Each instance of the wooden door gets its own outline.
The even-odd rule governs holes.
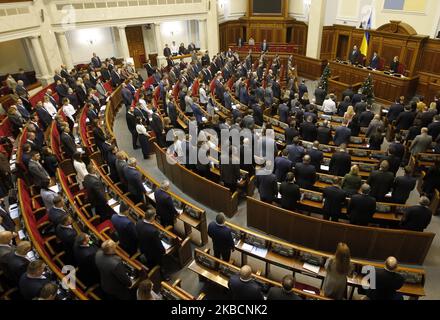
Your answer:
[[[339,35],[338,41],[337,54],[337,58],[344,60],[348,60],[348,58],[349,46],[348,48],[349,37],[345,35]]]
[[[126,34],[129,50],[130,56],[134,59],[135,67],[138,68],[142,67],[146,60],[146,54],[144,44],[144,40],[142,32],[142,26],[134,26],[126,28]]]

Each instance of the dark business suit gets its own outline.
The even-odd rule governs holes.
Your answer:
[[[292,292],[293,291],[288,292],[282,288],[274,287],[272,287],[269,291],[267,298],[267,300],[284,301],[288,301],[292,300],[295,301],[302,300],[302,298],[296,294]]]
[[[77,151],[75,142],[72,137],[68,134],[64,132],[63,132],[60,139],[62,143],[63,149],[66,154],[66,156],[71,158]]]
[[[131,285],[131,280],[127,274],[127,270],[122,261],[117,255],[105,255],[102,250],[98,250],[95,256],[95,262],[97,267],[100,274],[101,284],[101,288],[105,294],[109,295],[111,298],[121,300],[128,300],[132,299],[132,294],[129,289]]]
[[[119,215],[118,214],[114,214],[111,219],[111,221],[117,232],[119,239],[119,244],[122,249],[127,252],[130,256],[134,255],[137,251],[138,246],[137,245],[137,241],[138,243],[136,232],[135,225],[128,217]]]
[[[345,152],[338,152],[340,151],[333,153],[329,166],[329,173],[332,175],[343,177],[348,173],[350,172],[351,166],[351,155]]]
[[[360,53],[359,50],[352,50],[349,57],[349,61],[353,64],[356,64],[356,66],[359,62]]]
[[[403,218],[401,222],[401,227],[404,229],[419,232],[423,232],[427,228],[431,221],[432,217],[432,213],[430,209],[426,207],[420,205],[416,205],[406,209]]]
[[[78,243],[75,243],[73,249],[74,257],[76,265],[79,269],[78,278],[88,286],[99,283],[100,279],[99,276],[99,272],[96,266],[95,260],[98,247],[94,245],[90,245],[84,246]]]
[[[333,138],[332,135],[331,130],[329,127],[319,126],[317,130],[317,136],[316,140],[321,144],[328,145]]]
[[[147,267],[151,269],[157,265],[161,265],[163,257],[165,254],[165,249],[161,241],[158,229],[152,224],[148,223],[144,221],[139,221],[136,225],[136,230],[140,252],[143,254],[147,261]]]
[[[104,185],[98,177],[94,175],[89,174],[84,177],[83,186],[86,191],[88,199],[92,207],[94,208],[97,215],[101,216],[103,221],[109,219],[113,213],[113,210],[108,206],[107,201],[106,193]]]
[[[398,116],[404,111],[404,107],[402,104],[398,103],[392,105],[391,106],[388,111],[387,118],[389,122],[390,123],[391,123],[396,120],[397,120]]]
[[[353,195],[349,203],[347,213],[348,211],[350,223],[352,224],[364,226],[368,225],[371,221],[373,216],[376,211],[376,201],[374,197],[367,195],[355,194],[357,195]]]
[[[141,173],[135,168],[128,166],[124,169],[124,175],[126,179],[128,186],[128,191],[130,194],[132,200],[136,203],[143,203],[145,200],[144,196],[145,190]]]
[[[47,284],[51,282],[48,279],[44,278],[32,278],[28,277],[26,273],[21,276],[19,283],[19,289],[20,293],[25,300],[32,300],[40,296],[41,289]]]
[[[321,164],[323,161],[324,156],[323,152],[317,149],[313,148],[307,151],[308,154],[311,158],[311,163],[316,169],[318,171],[320,170]]]
[[[64,218],[64,217],[68,215],[66,211],[63,210],[65,209],[61,209],[54,207],[52,207],[48,212],[48,218],[54,227],[58,226]]]
[[[264,300],[263,295],[259,286],[254,280],[246,281],[248,282],[242,281],[238,275],[234,275],[229,278],[228,287],[230,291],[233,300]]]
[[[160,223],[165,227],[174,226],[174,222],[175,218],[178,214],[174,206],[173,200],[169,194],[163,190],[159,188],[157,188],[154,193],[156,204],[156,212],[160,219]]]
[[[300,127],[300,131],[301,135],[305,141],[313,142],[314,141],[317,139],[317,128],[313,123],[309,122],[304,122],[306,123],[302,123]]]
[[[398,132],[401,130],[408,130],[413,124],[414,120],[416,116],[416,113],[412,111],[405,111],[401,113],[400,113],[396,120],[396,131]]]
[[[72,263],[74,262],[73,249],[73,245],[74,245],[77,234],[76,230],[73,227],[69,226],[65,226],[61,224],[58,224],[55,229],[55,233],[58,240],[60,240],[65,252],[65,256],[64,257],[67,264],[68,262]]]
[[[325,200],[323,209],[324,215],[324,219],[327,220],[338,221],[341,215],[342,208],[346,202],[346,192],[340,188],[335,186],[331,186],[323,189],[323,196]]]
[[[376,170],[371,173],[367,181],[371,188],[371,192],[370,195],[376,198],[377,201],[381,202],[385,202],[385,195],[390,192],[393,185],[394,180],[394,176],[392,172],[388,171],[385,172],[380,170]]]
[[[290,210],[294,211],[297,207],[299,201],[301,197],[300,189],[296,184],[287,182],[284,182],[280,184],[279,192],[281,196],[281,205],[283,209]]]
[[[235,192],[237,187],[237,183],[241,176],[240,171],[240,165],[238,164],[220,164],[220,178],[223,182],[226,188],[229,188],[233,193]]]
[[[25,257],[20,256],[15,253],[11,252],[6,258],[6,276],[11,282],[14,286],[17,286],[19,282],[22,275],[25,274],[30,261]]]
[[[392,272],[385,269],[380,268],[376,268],[375,272],[376,278],[376,289],[374,290],[371,289],[367,291],[367,295],[369,299],[374,300],[403,300],[402,296],[397,292],[404,284],[404,280],[403,276],[395,272]]]
[[[326,92],[325,90],[321,88],[317,88],[315,91],[315,103],[318,105],[322,105],[326,97]]]
[[[340,146],[342,144],[349,144],[351,135],[352,134],[351,129],[344,126],[341,126],[336,129],[334,138],[334,142],[336,146]]]
[[[285,181],[287,173],[292,170],[293,166],[293,163],[288,159],[284,157],[279,157],[275,158],[275,170],[274,172],[277,178],[277,182],[281,182]]]
[[[316,171],[315,167],[311,164],[297,163],[295,167],[295,173],[296,181],[299,187],[304,189],[313,190],[313,186],[316,180]]]
[[[230,228],[224,225],[219,225],[214,221],[209,224],[208,229],[208,236],[212,238],[214,252],[214,256],[223,260],[229,263],[231,252],[235,246],[231,230]]]
[[[268,175],[257,175],[256,181],[256,185],[260,194],[260,200],[267,203],[271,203],[275,201],[277,197],[278,193],[277,176],[276,178],[275,174],[272,174]]]
[[[380,64],[380,60],[378,56],[373,56],[371,61],[370,63],[370,67],[376,70],[377,69],[378,69]]]

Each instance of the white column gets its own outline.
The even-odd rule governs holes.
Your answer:
[[[207,49],[206,40],[206,19],[199,19],[198,22],[199,36],[200,46],[201,51],[205,51]]]
[[[163,47],[161,33],[160,23],[156,23],[154,24],[155,28],[155,35],[157,52],[158,56],[157,57],[157,66],[160,68],[166,61],[165,62],[166,58],[163,55]]]
[[[41,46],[40,41],[38,36],[31,36],[30,39],[35,57],[35,61],[40,72],[40,76],[39,80],[41,81],[43,85],[45,85],[49,84],[51,77],[49,74],[48,68],[45,59]]]
[[[63,62],[66,66],[68,70],[74,69],[73,68],[73,62],[68,43],[65,33],[66,32],[56,32],[56,34],[57,40],[61,50],[61,54]]]
[[[219,29],[218,18],[217,5],[217,1],[212,0],[208,0],[209,9],[207,16],[207,30],[209,30],[209,36],[207,40],[207,47],[210,57],[219,52]]]
[[[127,39],[126,36],[125,30],[125,26],[118,26],[117,28],[118,30],[119,40],[121,52],[120,53],[124,59],[129,58],[130,56]]]
[[[307,41],[307,45],[306,56],[312,58],[319,59],[320,57],[322,39],[322,35],[324,23],[327,0],[311,0],[309,15],[308,36]]]
[[[37,62],[34,52],[32,48],[32,44],[30,40],[30,38],[23,38],[22,40],[25,46],[26,52],[28,55],[31,61],[31,63],[33,67],[36,74],[36,78],[40,78],[41,76],[42,75],[38,65]]]

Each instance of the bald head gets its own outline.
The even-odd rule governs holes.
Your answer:
[[[430,201],[428,197],[424,196],[423,195],[420,199],[419,204],[422,206],[429,207],[430,203]]]
[[[310,155],[305,155],[303,159],[304,164],[310,164],[311,160],[311,159]]]
[[[385,269],[389,271],[395,271],[398,267],[398,262],[396,258],[394,257],[388,257],[385,263]]]
[[[9,244],[13,238],[13,236],[12,232],[7,231],[4,231],[0,232],[0,244]]]
[[[251,279],[252,271],[251,267],[248,265],[244,265],[240,270],[240,279],[246,281],[247,281]]]

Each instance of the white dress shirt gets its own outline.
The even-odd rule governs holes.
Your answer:
[[[81,188],[85,177],[88,173],[87,168],[84,162],[81,162],[74,160],[73,163],[75,169],[77,173],[77,181],[79,184]]]
[[[326,99],[323,103],[323,112],[326,113],[336,113],[337,109],[336,107],[336,103],[331,99]]]
[[[202,87],[200,87],[199,92],[200,99],[200,103],[205,104],[209,103],[208,102],[208,98],[206,92],[206,90]]]
[[[75,108],[70,104],[66,104],[68,105],[63,105],[63,111],[66,116],[67,117],[73,122],[75,122],[75,120],[73,116],[76,112]]]
[[[136,130],[138,134],[140,134],[148,136],[148,133],[144,125],[140,124],[137,124],[136,126]]]
[[[56,116],[57,112],[57,110],[51,102],[45,102],[43,105],[44,109],[52,116],[53,119]]]

